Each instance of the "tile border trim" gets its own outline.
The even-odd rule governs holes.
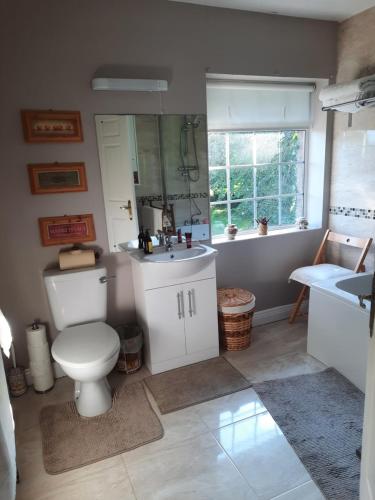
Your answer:
[[[329,206],[329,215],[339,215],[347,217],[362,218],[364,219],[375,220],[375,209],[370,209],[358,208],[339,206]]]
[[[200,199],[198,198],[204,199],[208,198],[208,192],[201,192],[199,193],[194,193],[188,194],[184,193],[176,194],[167,194],[167,200],[170,201],[186,200],[193,199]],[[148,195],[146,196],[137,196],[136,199],[138,203],[152,202],[156,201],[160,202],[164,201],[162,195]]]

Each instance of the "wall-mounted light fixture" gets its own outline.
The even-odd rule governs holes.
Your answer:
[[[168,91],[168,80],[146,79],[115,78],[92,78],[92,89],[96,91],[132,91],[155,92]]]

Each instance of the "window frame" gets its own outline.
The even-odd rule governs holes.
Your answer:
[[[210,223],[211,221],[211,207],[217,205],[225,205],[227,210],[228,218],[228,224],[231,224],[231,204],[249,201],[253,201],[254,221],[257,217],[257,201],[265,199],[278,199],[279,222],[281,217],[280,211],[281,207],[280,199],[292,196],[301,196],[302,200],[302,212],[305,213],[306,205],[306,200],[307,180],[308,170],[307,166],[309,155],[308,149],[309,147],[309,132],[310,130],[308,126],[297,126],[293,127],[289,126],[287,127],[250,128],[232,129],[208,129],[208,133],[225,134],[225,152],[226,164],[222,166],[208,166],[209,173],[213,170],[225,170],[226,174],[226,179],[227,193],[226,200],[213,201],[209,201],[210,209]],[[230,165],[229,152],[229,134],[234,133],[261,133],[284,132],[289,131],[304,132],[304,160],[295,162],[303,165],[303,188],[302,192],[262,196],[247,197],[240,199],[232,199],[230,189],[230,174],[231,168],[253,168],[253,176],[254,184],[253,193],[256,194],[256,173],[255,168],[261,167],[286,165],[291,162],[285,162],[258,164],[234,165]],[[296,226],[293,224],[282,224],[278,225],[269,225],[269,231],[290,228]],[[256,227],[245,230],[240,230],[241,234],[250,234],[256,232]],[[278,193],[282,190],[280,185],[281,181],[280,168],[278,168]],[[212,239],[223,237],[224,233],[213,235],[211,230]],[[211,190],[210,177],[208,175],[209,191]]]

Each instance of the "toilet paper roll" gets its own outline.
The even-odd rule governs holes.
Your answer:
[[[50,353],[49,346],[47,342],[43,343],[39,344],[41,345],[28,345],[28,351],[31,358],[37,357],[46,356],[50,359]]]
[[[32,374],[36,374],[40,375],[43,373],[49,373],[52,368],[52,366],[48,359],[36,360],[32,362],[30,362],[30,370]]]
[[[48,343],[44,343],[39,346],[28,346],[28,349],[29,357],[31,361],[35,361],[37,359],[44,358],[51,359],[50,351]]]
[[[43,341],[42,339],[39,341],[33,340],[33,342],[28,342],[28,349],[33,352],[36,352],[42,350],[48,352],[49,352],[49,346],[47,341]]]
[[[31,345],[38,346],[44,343],[47,343],[47,338],[45,325],[41,324],[38,324],[37,328],[35,330],[33,326],[26,327],[27,346]]]
[[[54,384],[54,380],[49,347],[47,340],[45,325],[38,325],[38,329],[33,329],[31,326],[26,329],[26,333],[27,345],[30,363],[30,370],[34,388],[36,391],[43,392],[52,388]]]
[[[78,268],[95,266],[95,255],[94,250],[88,249],[84,250],[80,249],[65,251],[59,253],[59,266],[61,270],[73,269]]]
[[[33,364],[31,365],[30,366],[30,370],[32,373],[32,379],[34,380],[35,378],[42,377],[46,377],[46,378],[51,376],[51,373],[53,376],[52,368],[51,370],[51,365],[47,366],[42,366],[39,364]]]
[[[38,352],[50,352],[48,343],[47,342],[43,342],[37,343],[39,342],[32,342],[34,343],[27,342],[27,346],[29,354],[29,356],[37,355]]]
[[[54,380],[52,372],[51,373],[40,375],[42,376],[33,376],[32,378],[33,384],[35,391],[40,392],[45,392],[49,390],[53,387],[54,383]]]
[[[38,329],[34,330],[31,326],[26,329],[27,345],[35,347],[34,346],[38,348],[41,344],[46,344],[48,345],[46,334],[46,330],[44,325],[40,324],[39,326],[38,324]]]

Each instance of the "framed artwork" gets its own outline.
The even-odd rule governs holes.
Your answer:
[[[46,164],[29,164],[28,167],[30,186],[32,194],[46,194],[53,193],[76,192],[87,191],[87,181],[85,169],[85,165],[83,162],[73,163],[59,163]]]
[[[29,143],[67,142],[82,142],[83,138],[80,111],[30,110],[22,110],[21,114],[25,141]]]
[[[48,217],[39,218],[39,225],[42,244],[44,246],[60,245],[86,242],[95,240],[96,238],[94,223],[92,214],[85,214],[83,215],[79,215]]]

